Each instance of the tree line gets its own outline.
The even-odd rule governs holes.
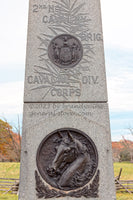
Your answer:
[[[5,120],[0,119],[0,161],[7,162],[5,161],[16,162],[20,162],[21,143],[21,138],[19,122],[17,129],[16,127],[14,132],[14,127],[13,127]],[[114,162],[118,162],[127,161],[133,162],[133,141],[127,140],[126,140],[124,136],[123,136],[122,140],[118,142],[112,142],[113,160]],[[132,136],[133,136],[133,129],[129,127],[129,131]]]
[[[112,144],[113,158],[114,162],[116,162],[129,161],[133,163],[133,139],[132,141],[130,140],[125,139],[124,135],[123,137],[122,135],[122,140],[121,140],[118,142],[112,142]],[[130,128],[128,129],[131,136],[133,136],[133,128]]]
[[[21,139],[20,130],[19,124],[18,127],[16,129],[16,131],[13,131],[14,126],[13,128],[6,120],[1,120],[0,118],[0,161],[5,161],[20,162],[21,143]]]

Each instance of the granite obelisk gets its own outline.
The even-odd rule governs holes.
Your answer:
[[[24,99],[23,126],[22,141],[21,166],[19,200],[56,199],[71,199],[110,200],[116,200],[115,192],[111,144],[107,93],[104,57],[103,38],[101,21],[100,0],[34,0],[30,0],[29,9],[29,17],[26,64]]]

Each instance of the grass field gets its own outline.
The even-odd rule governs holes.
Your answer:
[[[120,169],[121,167],[122,169],[121,180],[133,180],[133,163],[114,163],[114,171],[115,177],[118,176]]]
[[[114,175],[117,176],[118,176],[120,169],[121,167],[122,169],[122,171],[121,178],[119,179],[124,180],[133,180],[133,163],[114,163]],[[117,200],[133,200],[133,194],[126,193],[122,193],[118,191],[117,194]]]
[[[0,163],[0,177],[3,178],[19,178],[19,174],[20,164],[18,163]],[[0,200],[18,200],[18,199],[17,195],[13,195],[9,193],[5,195],[1,192],[0,193]]]
[[[15,179],[19,178],[19,174],[20,164],[18,163],[4,163],[0,162],[0,177],[3,178],[17,178]]]
[[[19,172],[20,164],[18,163],[0,163],[0,177],[5,178],[19,178]],[[115,163],[114,166],[114,172],[115,176],[118,176],[120,169],[120,168],[124,168],[123,169],[121,177],[122,180],[133,180],[133,164],[129,163]],[[117,200],[133,200],[133,194],[132,194],[117,192]],[[8,193],[9,194],[3,195],[3,193],[0,193],[0,200],[18,200],[18,199],[17,195],[13,195]]]

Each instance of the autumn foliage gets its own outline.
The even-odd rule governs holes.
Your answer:
[[[6,120],[4,121],[0,119],[0,161],[10,161],[19,162],[20,160],[21,142],[21,140],[20,129],[17,129],[16,134],[13,130],[13,128]],[[117,142],[112,142],[113,158],[114,162],[127,161],[125,160],[133,162],[133,141],[126,140],[123,135],[123,139],[121,141]],[[130,129],[131,134],[133,135],[133,129]]]
[[[126,161],[126,158],[128,162],[130,160],[132,163],[133,159],[133,141],[127,140],[123,137],[123,139],[118,142],[112,142],[113,158],[114,161],[119,161],[117,162],[122,161]],[[125,156],[125,160],[121,160],[124,159]]]
[[[14,133],[13,130],[12,126],[7,122],[0,119],[0,161],[12,161],[19,162],[20,160],[21,141],[21,137],[19,131],[18,133]]]

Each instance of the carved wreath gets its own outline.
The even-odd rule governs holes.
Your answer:
[[[51,198],[56,197],[54,198],[65,197],[67,196],[79,198],[83,196],[87,198],[89,198],[94,197],[94,198],[98,197],[99,180],[100,171],[98,169],[97,173],[92,182],[90,185],[90,187],[86,186],[83,188],[79,190],[66,193],[61,191],[56,191],[58,190],[51,189],[43,183],[43,182],[38,174],[38,173],[36,170],[35,173],[36,185],[37,197],[40,198],[45,198],[43,199]]]

